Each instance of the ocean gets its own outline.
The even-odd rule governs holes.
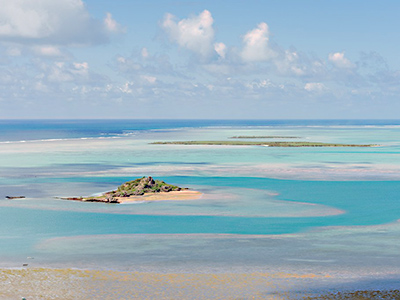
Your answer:
[[[17,120],[2,120],[0,124],[0,268],[16,268],[29,261],[29,266],[37,267],[156,272],[261,272],[268,270],[331,275],[329,284],[338,285],[351,281],[352,287],[393,288],[393,278],[400,278],[400,195],[400,120]],[[61,200],[55,197],[86,196],[112,190],[124,182],[141,176],[149,176],[203,193],[201,199],[186,201],[161,201],[111,205]],[[155,141],[228,141],[235,136],[289,136],[298,141],[356,144],[376,144],[378,147],[304,147],[281,148],[254,146],[157,145]],[[327,283],[325,279],[309,283],[297,283],[296,289],[322,288]],[[5,196],[23,196],[27,198],[9,200]]]

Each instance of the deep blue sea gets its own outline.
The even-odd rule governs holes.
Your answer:
[[[392,265],[398,259],[400,206],[400,120],[47,120],[13,121],[3,120],[0,124],[0,205],[0,262],[7,267],[21,261],[23,257],[34,256],[37,265],[58,264],[75,267],[95,267],[97,263],[90,259],[92,253],[102,256],[102,264],[119,269],[150,264],[155,256],[159,264],[205,265],[217,263],[227,266],[234,260],[241,266],[273,264],[278,261],[290,265],[293,260],[335,261],[335,266],[355,263],[358,267],[368,265]],[[140,176],[150,176],[202,192],[202,199],[186,201],[166,201],[113,205],[65,201],[55,198],[59,196],[85,196],[111,190],[124,182]],[[296,140],[379,145],[379,147],[329,148],[277,148],[257,146],[210,146],[154,145],[154,141],[191,140],[228,140],[237,135],[260,136],[295,136]],[[4,196],[25,195],[24,199],[7,200]],[[229,249],[229,255],[221,255]],[[185,243],[179,238],[186,236]]]
[[[271,127],[336,126],[385,126],[400,125],[400,120],[0,120],[0,141],[19,141],[30,140],[53,139],[86,138],[107,137],[128,134],[136,131],[153,130],[165,130],[179,128],[220,127]]]

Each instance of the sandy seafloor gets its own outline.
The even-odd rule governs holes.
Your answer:
[[[362,290],[397,290],[400,286],[400,127],[397,123],[373,124],[296,124],[282,125],[248,124],[205,126],[183,124],[143,128],[133,124],[129,130],[117,129],[121,124],[114,125],[115,132],[102,135],[100,130],[90,135],[82,131],[88,124],[78,123],[70,135],[55,130],[48,123],[32,129],[31,138],[24,136],[24,126],[10,139],[11,134],[0,133],[0,187],[2,195],[25,195],[26,199],[0,200],[0,299],[162,299],[297,299],[329,293]],[[57,200],[55,196],[86,196],[113,189],[122,183],[140,176],[150,176],[204,193],[200,199],[187,201],[161,201],[114,205]],[[286,148],[213,146],[150,145],[154,141],[191,140],[225,140],[238,135],[263,135],[298,136],[300,140],[323,142],[381,144],[373,148]],[[112,123],[102,124],[105,129]]]

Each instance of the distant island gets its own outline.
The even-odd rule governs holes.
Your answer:
[[[265,142],[257,141],[170,141],[166,142],[154,142],[150,144],[167,145],[167,144],[174,145],[215,145],[238,146],[254,146],[277,147],[376,147],[379,145],[371,144],[348,144],[332,143],[310,142],[297,141],[295,142],[269,142],[263,141]]]
[[[117,203],[124,203],[140,201],[149,201],[172,200],[187,200],[198,199],[201,195],[201,193],[196,191],[192,191],[187,188],[183,188],[173,185],[168,184],[160,180],[155,180],[151,177],[143,177],[125,183],[121,185],[115,190],[103,194],[99,196],[87,197],[64,197],[58,198],[64,200],[70,200],[88,202]]]
[[[297,139],[301,137],[293,136],[234,136],[229,138],[234,139]]]

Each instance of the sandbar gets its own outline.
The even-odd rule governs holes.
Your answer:
[[[121,197],[116,197],[119,203],[128,203],[148,201],[176,201],[195,200],[199,199],[203,195],[201,192],[189,190],[183,190],[181,191],[162,192],[158,193],[147,193],[143,195],[139,196]]]

